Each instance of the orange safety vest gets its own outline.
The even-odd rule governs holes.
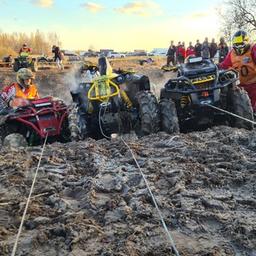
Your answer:
[[[36,86],[33,84],[28,87],[30,88],[27,88],[23,91],[19,84],[17,83],[12,84],[15,86],[15,97],[20,98],[31,100],[40,98],[39,97],[38,92]]]
[[[242,55],[236,55],[235,51],[236,50],[232,49],[231,56],[232,67],[238,71],[239,73],[239,77],[241,85],[247,85],[256,83],[256,64],[255,64],[253,59],[252,58],[252,47],[250,47],[250,48],[247,52]]]

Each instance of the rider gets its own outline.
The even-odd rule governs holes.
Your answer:
[[[238,30],[234,35],[232,40],[233,48],[228,54],[222,63],[219,64],[220,69],[224,69],[233,68],[239,72],[240,86],[244,88],[247,92],[251,101],[252,107],[255,113],[256,111],[256,44],[251,44],[248,36],[246,32],[242,30]]]
[[[34,77],[35,79],[34,75],[31,70],[30,70],[26,68],[21,68],[17,73],[17,82],[10,85],[4,88],[0,95],[3,101],[10,107],[14,107],[24,106],[28,104],[30,99],[31,100],[38,99],[39,97],[36,85],[33,83]]]
[[[26,43],[25,42],[19,52],[20,57],[21,56],[25,56],[26,57],[32,52],[31,48],[28,47]]]

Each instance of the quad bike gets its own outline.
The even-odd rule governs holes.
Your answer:
[[[97,71],[95,66],[88,67],[87,72],[92,77],[92,81],[87,81],[79,84],[78,89],[70,91],[73,99],[74,106],[69,117],[69,122],[72,140],[83,139],[87,137],[91,137],[97,139],[110,137],[112,133],[128,133],[133,130],[140,136],[147,135],[159,131],[159,107],[155,96],[150,91],[150,85],[148,77],[136,74],[130,71],[118,70],[114,73],[110,72],[111,68],[106,57],[100,57]]]
[[[213,108],[208,105],[212,105],[233,113],[248,119],[253,120],[253,112],[249,97],[246,91],[238,86],[240,84],[238,74],[235,70],[218,70],[218,68],[211,60],[194,57],[189,57],[184,65],[182,64],[176,68],[177,72],[177,78],[170,79],[161,90],[160,95],[160,105],[161,129],[169,133],[177,132],[180,130],[184,132],[194,130],[204,129],[214,125],[227,124],[233,127],[250,129],[254,128],[252,124],[246,121],[229,115]],[[173,66],[170,70],[175,70]]]
[[[69,141],[70,137],[70,134],[68,126],[68,108],[61,100],[50,97],[35,100],[31,100],[29,105],[24,106],[13,109],[6,108],[2,109],[0,117],[1,122],[0,125],[0,139],[2,144],[4,144],[5,139],[8,135],[13,134],[17,134],[24,137],[27,144],[32,146],[36,145],[40,145],[48,134],[47,142],[52,142],[56,141],[65,142]]]
[[[13,69],[16,73],[19,69],[24,68],[30,68],[33,72],[37,72],[38,68],[37,66],[37,62],[36,58],[32,58],[27,55],[22,55],[22,54],[15,58],[14,57]]]

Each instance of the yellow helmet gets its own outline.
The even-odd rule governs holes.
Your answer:
[[[243,55],[250,47],[249,37],[247,33],[245,31],[241,30],[238,30],[234,35],[232,39],[232,42],[233,48],[237,54],[238,55]]]

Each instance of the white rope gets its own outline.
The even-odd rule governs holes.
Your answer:
[[[256,125],[256,122],[251,120],[238,115],[223,109],[217,107],[207,103],[203,104],[206,105],[210,107],[225,113],[235,117],[243,120],[253,124]]]
[[[141,174],[152,199],[156,209],[157,209],[158,214],[160,218],[160,220],[166,233],[171,245],[171,247],[173,250],[176,256],[179,256],[179,253],[175,245],[175,243],[173,239],[170,231],[169,231],[165,222],[162,214],[160,210],[156,200],[154,196],[147,180],[146,177],[142,171],[140,166],[132,150],[129,145],[125,142],[125,141],[121,136],[121,139],[125,145],[129,150],[130,151],[135,162]]]
[[[22,229],[26,215],[28,207],[31,197],[33,191],[37,176],[41,161],[44,151],[48,136],[48,132],[45,138],[43,146],[38,163],[37,167],[32,184],[30,190],[29,195],[27,199],[25,208],[23,214],[22,218],[16,238],[13,248],[11,256],[15,256],[19,239],[21,234]]]

